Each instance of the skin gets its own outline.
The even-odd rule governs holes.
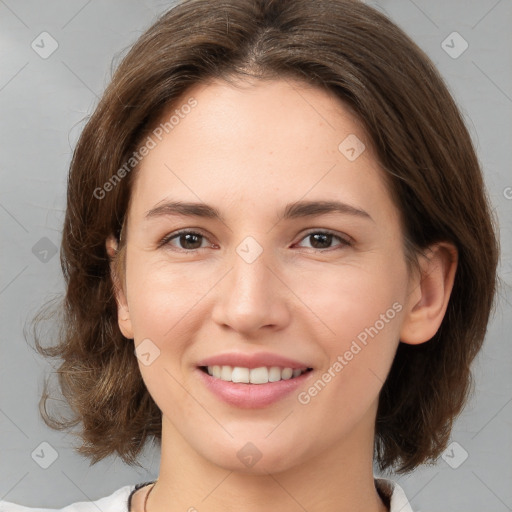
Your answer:
[[[365,135],[356,119],[338,99],[323,91],[291,80],[255,81],[235,87],[221,80],[192,87],[177,104],[182,105],[192,96],[199,102],[143,159],[136,175],[123,236],[127,239],[125,272],[116,282],[119,328],[137,346],[148,337],[161,353],[148,367],[139,361],[140,370],[149,392],[163,413],[160,475],[147,504],[148,512],[197,510],[212,512],[243,510],[247,512],[274,510],[320,512],[387,511],[374,486],[372,465],[375,419],[380,391],[400,341],[414,345],[429,340],[439,328],[447,306],[457,263],[456,249],[445,242],[432,247],[428,256],[420,259],[422,275],[408,272],[405,261],[399,212],[392,201]],[[223,403],[198,380],[195,368],[199,359],[223,352],[272,352],[307,362],[315,374],[299,391],[307,390],[351,345],[356,336],[377,321],[396,302],[402,308],[335,377],[307,404],[298,403],[296,392],[263,409],[242,409]],[[346,202],[369,213],[371,220],[340,213],[278,221],[278,213],[288,203],[300,200],[333,200]],[[225,223],[212,219],[177,216],[144,219],[146,212],[167,199],[208,203],[225,216]],[[248,235],[254,238],[264,251],[253,263],[247,263],[235,250]],[[366,150],[352,162],[337,147],[351,133],[366,144]],[[246,467],[236,455],[247,442],[252,442],[263,456],[254,466]],[[310,236],[312,232],[328,229],[354,241],[348,246],[335,237],[321,245]],[[184,227],[204,235],[191,241],[178,237],[158,248],[160,240]],[[147,487],[135,493],[132,510],[142,510]],[[113,259],[117,242],[111,236],[105,244]]]

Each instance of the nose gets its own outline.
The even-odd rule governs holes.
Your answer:
[[[255,336],[263,328],[278,330],[284,328],[290,321],[290,313],[289,302],[293,294],[274,261],[270,261],[264,251],[252,261],[235,252],[231,262],[231,269],[217,288],[217,294],[212,314],[213,320],[224,329],[228,327],[247,337]]]

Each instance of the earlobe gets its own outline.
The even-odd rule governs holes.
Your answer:
[[[446,242],[440,242],[430,247],[427,256],[422,256],[421,267],[421,274],[411,281],[411,286],[406,303],[406,310],[400,333],[400,341],[409,344],[419,344],[429,341],[437,332],[445,315],[454,283],[458,260],[458,251],[453,244]]]
[[[124,336],[129,339],[133,339],[133,330],[126,295],[120,277],[116,268],[116,258],[118,258],[118,240],[111,234],[106,241],[106,248],[110,263],[110,272],[114,289],[118,312],[118,324],[121,331]]]
[[[113,235],[109,235],[106,240],[106,248],[108,256],[111,263],[115,257],[118,249],[118,244],[117,240]]]

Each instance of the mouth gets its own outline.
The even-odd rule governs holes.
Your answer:
[[[199,370],[218,380],[240,384],[254,384],[259,385],[282,381],[295,379],[306,373],[311,372],[312,368],[307,367],[303,368],[295,368],[275,366],[254,368],[213,365],[214,366],[198,366]]]

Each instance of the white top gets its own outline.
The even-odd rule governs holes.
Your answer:
[[[5,501],[0,501],[0,512],[99,512],[129,512],[128,505],[128,501],[131,494],[135,489],[136,485],[128,485],[119,489],[112,494],[108,496],[95,501],[83,502],[77,502],[60,509],[40,508],[35,508],[27,507]],[[390,512],[413,512],[413,511],[403,490],[399,485],[388,479],[381,479],[375,478],[376,486],[382,493],[390,498]]]

